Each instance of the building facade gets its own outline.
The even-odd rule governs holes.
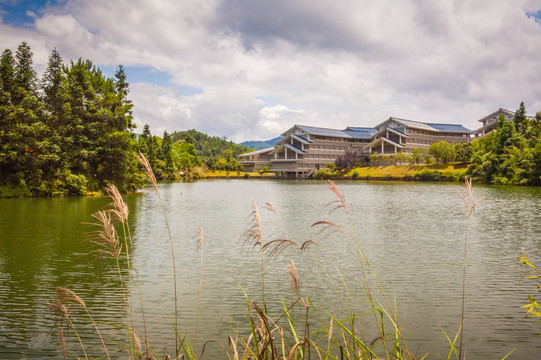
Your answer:
[[[344,130],[315,127],[300,125],[295,125],[282,134],[283,138],[271,148],[252,152],[239,155],[239,163],[243,165],[247,171],[258,171],[266,166],[273,172],[281,173],[285,177],[297,178],[310,176],[316,171],[325,167],[330,163],[334,163],[338,156],[343,156],[347,150],[357,150],[373,153],[395,155],[399,153],[411,153],[413,149],[428,149],[431,144],[440,141],[446,141],[450,143],[467,142],[474,138],[477,133],[457,124],[426,123],[391,117],[372,128],[362,127],[348,127]]]

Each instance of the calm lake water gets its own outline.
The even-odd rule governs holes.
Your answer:
[[[355,306],[362,310],[364,301],[359,263],[351,244],[341,233],[324,238],[312,224],[321,220],[331,220],[350,234],[352,229],[390,298],[396,297],[399,320],[410,350],[431,359],[446,357],[449,347],[443,331],[453,338],[460,325],[462,277],[462,263],[466,230],[468,223],[466,314],[464,339],[467,358],[500,359],[516,347],[509,359],[538,358],[541,353],[541,324],[525,317],[523,306],[534,292],[536,283],[522,279],[527,269],[516,260],[522,249],[541,265],[541,188],[474,186],[474,196],[484,198],[467,222],[460,193],[465,191],[463,186],[452,184],[377,182],[337,182],[349,205],[352,226],[341,209],[332,212],[336,198],[325,182],[217,180],[159,185],[174,242],[179,300],[179,328],[193,334],[195,328],[202,254],[197,245],[199,227],[204,231],[203,278],[198,335],[198,352],[205,341],[214,340],[227,344],[227,335],[245,331],[247,309],[243,290],[260,302],[261,276],[259,254],[248,250],[238,239],[249,226],[253,199],[261,210],[264,241],[287,237],[299,243],[311,239],[320,241],[321,249],[314,249],[313,254],[330,270],[334,261],[348,282]],[[108,342],[110,351],[118,358],[126,355],[114,342],[126,340],[124,309],[115,261],[92,252],[92,213],[107,206],[108,198],[63,198],[59,199],[0,199],[0,358],[57,358],[62,356],[58,343],[54,317],[49,313],[48,305],[55,301],[55,287],[67,287],[82,297]],[[149,340],[158,356],[164,353],[174,354],[175,340],[171,323],[174,319],[173,280],[170,245],[159,201],[154,192],[128,197],[136,263],[138,267]],[[322,273],[308,255],[295,252],[293,256],[300,275],[301,295],[310,297],[315,306],[337,307],[337,302]],[[265,289],[270,308],[278,308],[282,297],[287,301],[291,296],[288,268],[289,256],[283,254],[275,258],[265,258]],[[103,354],[85,317],[81,315],[73,318],[88,351],[98,356]],[[225,358],[214,343],[205,349],[205,358]],[[72,331],[68,342],[72,350],[82,355]],[[264,209],[266,203],[273,204],[277,214]]]

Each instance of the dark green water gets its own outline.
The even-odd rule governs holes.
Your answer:
[[[203,341],[214,340],[226,343],[232,329],[244,324],[246,305],[240,285],[255,298],[259,297],[260,281],[258,255],[244,253],[238,239],[248,226],[253,198],[262,209],[268,201],[278,210],[278,215],[261,209],[265,241],[284,237],[283,223],[290,239],[300,242],[321,238],[310,225],[319,220],[331,220],[346,229],[350,229],[342,211],[331,212],[335,198],[324,182],[222,181],[162,184],[160,189],[174,241],[178,280],[180,328],[193,334],[197,310],[201,253],[197,248],[198,228],[202,228],[205,234],[203,291],[201,300],[198,336],[199,350]],[[125,342],[125,332],[110,324],[125,325],[124,309],[115,262],[91,252],[90,231],[91,213],[104,208],[108,202],[106,198],[62,199],[0,199],[0,358],[56,358],[61,356],[56,335],[55,321],[47,306],[55,300],[55,287],[67,287],[82,297],[104,333],[114,357],[127,357],[113,341]],[[446,356],[449,348],[442,329],[453,337],[460,324],[462,268],[450,263],[462,263],[466,220],[460,195],[465,190],[459,185],[377,182],[346,182],[338,184],[351,208],[353,230],[388,293],[396,295],[400,321],[410,348],[435,360]],[[520,281],[526,269],[515,260],[523,248],[534,259],[541,259],[541,189],[476,186],[474,194],[484,198],[469,220],[465,341],[467,358],[501,358],[517,346],[510,359],[536,358],[541,352],[540,324],[526,317],[520,306],[527,302],[527,294],[535,292],[535,283]],[[135,250],[135,261],[138,266],[150,341],[158,356],[164,352],[173,353],[175,344],[171,323],[174,308],[171,251],[159,203],[154,193],[128,197]],[[347,279],[353,293],[361,293],[359,266],[350,244],[339,234],[320,241]],[[279,304],[281,296],[289,297],[288,258],[266,259],[266,289],[271,304]],[[310,296],[317,306],[327,301],[320,274],[305,255],[293,255],[300,273],[302,294]],[[73,319],[90,354],[103,355],[93,331],[82,315]],[[217,347],[209,343],[205,358],[222,358]],[[69,339],[70,349],[82,356],[72,332]]]

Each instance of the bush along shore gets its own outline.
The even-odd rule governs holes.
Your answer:
[[[91,308],[72,289],[57,288],[58,300],[49,306],[57,320],[58,340],[65,358],[111,358],[112,348],[120,348],[129,359],[202,359],[206,346],[215,346],[225,359],[402,359],[406,360],[427,359],[430,354],[423,354],[421,349],[411,349],[400,325],[400,318],[394,298],[386,293],[361,245],[362,241],[352,223],[349,208],[343,194],[333,182],[329,181],[328,185],[335,198],[331,210],[342,213],[343,225],[325,220],[317,221],[312,226],[319,229],[319,238],[296,242],[288,237],[287,230],[283,228],[283,237],[268,240],[263,236],[262,211],[266,211],[279,219],[279,212],[270,203],[261,209],[254,201],[248,227],[239,240],[243,249],[247,249],[260,269],[257,276],[258,295],[248,295],[247,291],[237,300],[246,304],[245,321],[238,324],[220,339],[198,339],[199,304],[194,310],[197,314],[195,324],[182,324],[178,316],[178,306],[177,275],[175,267],[175,255],[181,249],[175,249],[173,238],[169,229],[168,216],[160,196],[159,187],[148,161],[141,154],[140,159],[144,166],[151,188],[160,201],[164,226],[168,229],[173,278],[170,297],[174,299],[174,309],[164,310],[171,314],[171,340],[177,341],[175,349],[163,354],[163,344],[150,344],[144,311],[134,312],[134,307],[144,308],[152,305],[143,303],[142,286],[138,277],[138,266],[133,255],[132,235],[129,231],[129,210],[121,195],[113,184],[106,188],[111,200],[110,208],[94,213],[95,240],[96,249],[117,265],[124,305],[125,323],[117,325],[119,339],[104,339],[91,314],[100,310]],[[466,359],[464,349],[467,339],[463,338],[469,219],[480,200],[474,196],[470,178],[465,180],[465,190],[461,196],[464,202],[464,233],[456,235],[463,238],[464,256],[462,271],[461,309],[457,316],[458,328],[441,330],[449,341],[447,359]],[[333,234],[339,236],[354,249],[351,260],[358,263],[358,284],[347,283],[335,261],[325,249],[324,239]],[[312,261],[333,300],[328,307],[312,301],[310,294],[304,292],[295,261]],[[269,259],[286,262],[288,270],[283,273],[291,281],[290,294],[272,294],[265,290],[265,274],[277,268],[269,268]],[[78,316],[84,317],[94,330],[100,347],[88,347],[78,334]],[[196,242],[200,252],[199,300],[204,286],[204,251],[206,246],[202,228]],[[189,337],[185,328],[196,329]],[[269,306],[271,302],[281,304],[278,308]],[[353,288],[359,289],[361,294],[353,293]],[[502,354],[504,360],[509,354]]]

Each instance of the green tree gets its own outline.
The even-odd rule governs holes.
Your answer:
[[[436,160],[437,163],[439,160],[443,160],[444,163],[447,164],[447,162],[452,161],[456,155],[454,146],[449,143],[445,141],[439,141],[432,144],[429,148],[429,154],[433,156]]]
[[[162,148],[162,153],[164,158],[165,164],[165,171],[171,176],[172,176],[175,170],[172,155],[172,144],[171,137],[167,131],[164,131],[163,137]]]
[[[465,163],[470,162],[470,160],[473,154],[473,147],[471,142],[467,142],[469,143],[457,143],[454,145],[455,149],[456,158],[455,158],[457,161]]]
[[[414,148],[411,153],[413,160],[416,163],[414,164],[418,164],[423,158],[423,152],[422,150],[418,148]]]
[[[11,104],[11,100],[15,84],[14,75],[15,77],[15,60],[10,49],[5,49],[2,54],[0,62],[0,105],[7,105]]]
[[[15,103],[19,103],[23,100],[25,96],[32,95],[36,95],[37,83],[37,74],[33,67],[33,54],[28,44],[23,41],[18,47],[15,55],[14,94]]]
[[[385,165],[389,165],[392,164],[392,158],[390,154],[383,154],[381,157],[381,159]]]
[[[521,102],[519,108],[515,113],[513,120],[515,129],[517,133],[519,133],[523,135],[526,131],[528,127],[528,120],[526,114],[526,110],[524,104],[524,102]]]
[[[378,156],[378,152],[373,152],[373,153],[369,155],[369,160],[372,166],[374,166],[379,165],[381,160],[379,154]]]

